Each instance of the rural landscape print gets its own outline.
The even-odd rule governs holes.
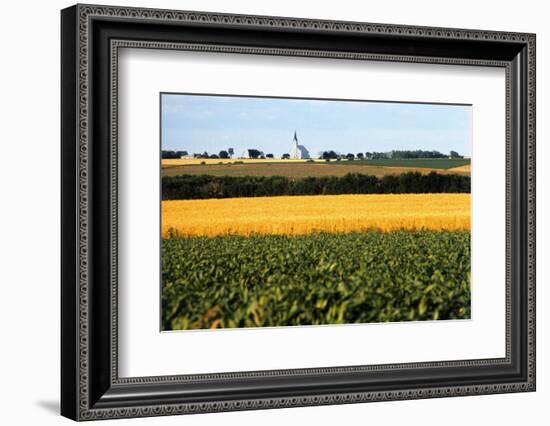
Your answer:
[[[180,330],[323,325],[469,319],[471,314],[470,178],[472,141],[472,105],[460,105],[161,93],[161,327],[163,331]]]

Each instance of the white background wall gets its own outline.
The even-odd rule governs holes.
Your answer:
[[[59,10],[72,4],[66,1],[54,0],[46,2],[13,0],[2,4],[0,86],[0,180],[1,184],[0,229],[0,422],[5,425],[28,424],[69,424],[68,420],[58,416],[59,392],[59,233],[60,176],[59,151]],[[451,2],[421,0],[372,2],[342,0],[329,2],[286,0],[253,1],[249,0],[209,0],[113,1],[104,0],[105,4],[256,14],[467,28],[533,32],[537,33],[538,181],[538,287],[538,389],[536,393],[395,402],[202,415],[163,418],[110,421],[101,424],[184,424],[195,425],[234,424],[242,425],[306,423],[328,425],[358,422],[373,424],[440,425],[457,425],[490,423],[502,425],[529,424],[547,424],[544,417],[550,417],[550,357],[548,349],[550,338],[549,291],[549,225],[549,197],[550,173],[544,161],[550,153],[547,143],[549,128],[544,119],[550,115],[548,80],[550,73],[550,28],[547,23],[548,11],[544,10],[546,2],[533,0],[516,1],[502,0],[480,1],[466,0]]]

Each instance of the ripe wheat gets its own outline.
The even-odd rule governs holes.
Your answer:
[[[174,234],[181,236],[260,235],[300,235],[321,232],[352,232],[376,229],[384,231],[407,230],[434,230],[461,231],[470,229],[470,194],[394,194],[372,195],[359,195],[293,196],[162,201],[162,234],[164,238]]]

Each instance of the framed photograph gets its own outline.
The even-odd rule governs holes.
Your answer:
[[[61,11],[62,87],[62,306],[61,413],[69,419],[84,420],[535,391],[535,34],[85,5],[77,5]]]

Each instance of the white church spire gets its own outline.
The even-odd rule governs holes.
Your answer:
[[[302,145],[298,145],[298,139],[296,130],[295,130],[293,139],[294,145],[290,151],[289,155],[291,159],[308,159],[310,158],[308,150]]]

